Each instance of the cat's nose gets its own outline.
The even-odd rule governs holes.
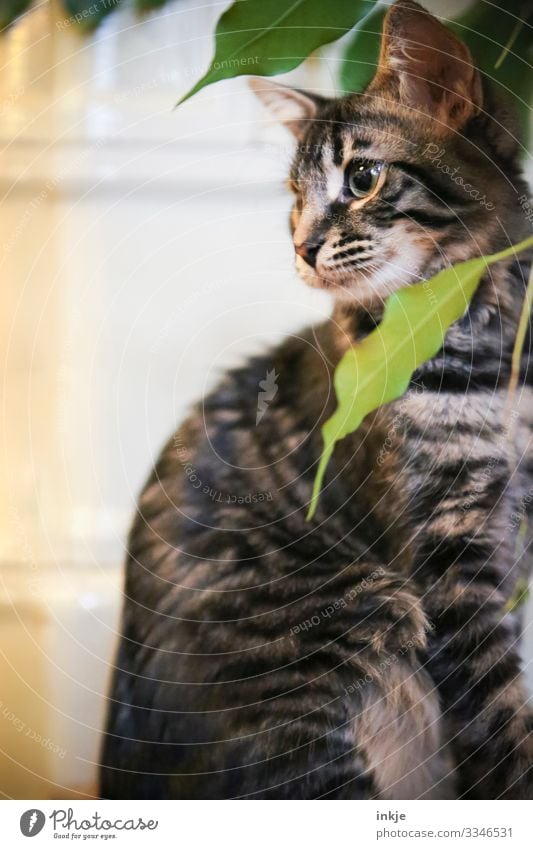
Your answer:
[[[314,268],[316,267],[316,261],[318,253],[325,241],[324,237],[319,238],[304,240],[301,244],[295,245],[295,252],[304,259],[307,264]]]

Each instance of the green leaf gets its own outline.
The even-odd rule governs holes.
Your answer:
[[[359,92],[365,89],[372,79],[376,69],[379,56],[383,19],[388,7],[377,5],[357,26],[343,56],[340,73],[340,83],[343,93]]]
[[[290,0],[237,0],[221,17],[217,25],[215,36],[215,54],[206,73],[179,102],[183,102],[204,87],[217,81],[247,74],[269,76],[283,73],[294,69],[316,49],[339,38],[351,29],[372,7],[374,0]]]
[[[314,516],[327,465],[332,455],[336,442],[358,429],[364,418],[371,412],[403,395],[408,388],[414,371],[425,362],[434,357],[441,348],[448,328],[464,314],[487,267],[498,261],[511,256],[533,245],[533,236],[516,245],[489,256],[474,258],[443,270],[430,280],[403,288],[388,298],[380,325],[361,342],[353,346],[344,354],[335,371],[334,382],[338,407],[322,428],[324,446],[315,479],[308,518]]]

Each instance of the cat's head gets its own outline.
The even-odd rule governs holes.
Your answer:
[[[415,2],[401,0],[391,7],[385,17],[377,74],[363,93],[328,100],[283,86],[259,77],[250,82],[257,95],[293,133],[298,142],[289,181],[295,200],[291,218],[297,268],[303,279],[311,285],[329,289],[338,296],[362,302],[381,301],[395,289],[430,275],[444,265],[488,251],[498,226],[497,211],[511,203],[513,162],[517,145],[512,130],[506,131],[483,102],[482,81],[467,47],[447,28]]]

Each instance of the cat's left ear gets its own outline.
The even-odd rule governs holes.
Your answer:
[[[378,72],[367,93],[386,85],[388,81],[394,81],[401,102],[436,119],[436,130],[459,129],[480,110],[482,103],[482,92],[481,79],[466,45],[432,15],[412,0],[399,0],[389,9],[384,21]]]
[[[271,111],[277,119],[289,129],[298,140],[302,139],[311,121],[315,118],[319,107],[326,103],[325,99],[318,96],[305,93],[274,82],[268,78],[252,77],[248,80],[251,89]]]

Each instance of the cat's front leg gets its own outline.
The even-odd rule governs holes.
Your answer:
[[[513,476],[503,442],[500,448],[492,447],[490,455],[482,461],[473,449],[450,477],[450,456],[454,446],[448,447],[446,460],[434,466],[432,479],[425,485],[433,490],[431,510],[422,484],[418,507],[426,509],[428,517],[420,530],[414,576],[420,588],[424,608],[433,625],[428,644],[427,668],[439,690],[442,710],[457,764],[459,795],[472,798],[533,798],[533,713],[523,681],[518,650],[519,630],[514,616],[506,611],[520,572],[515,563],[515,533],[510,519],[515,499],[511,495]],[[441,497],[434,498],[439,485]]]
[[[468,587],[458,581],[454,585],[444,580],[428,592],[425,607],[435,627],[430,635],[427,667],[440,693],[441,707],[458,770],[457,795],[472,798],[533,798],[533,716],[522,677],[516,642],[516,630],[502,614],[505,598],[496,589],[473,580]]]

